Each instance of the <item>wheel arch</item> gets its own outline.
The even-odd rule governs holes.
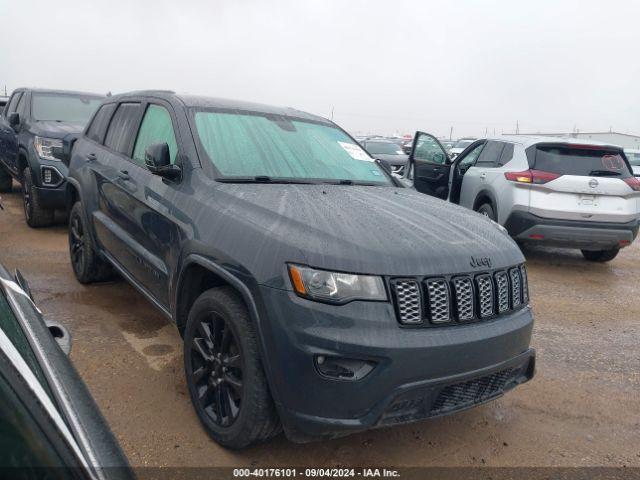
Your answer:
[[[494,211],[496,218],[499,218],[497,202],[495,196],[491,191],[487,190],[482,190],[477,195],[473,205],[473,210],[477,211],[480,206],[486,203],[490,204]]]
[[[259,340],[261,361],[263,366],[272,396],[276,406],[280,404],[277,398],[277,393],[273,387],[271,367],[264,353],[266,351],[265,338],[263,334],[263,327],[256,303],[253,295],[245,283],[225,269],[211,260],[198,254],[190,254],[184,259],[176,285],[174,299],[173,317],[179,331],[183,335],[189,311],[193,303],[202,292],[218,286],[228,286],[234,289],[241,297],[246,305],[251,319],[255,326]],[[183,291],[186,295],[181,295]]]

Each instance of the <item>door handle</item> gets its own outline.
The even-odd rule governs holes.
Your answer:
[[[95,154],[96,153],[90,153],[86,155],[86,159],[89,161],[95,161],[97,158]]]
[[[486,175],[487,177],[486,173],[481,173],[480,176],[480,178],[484,180],[485,178],[486,180]]]
[[[129,174],[127,170],[120,170],[118,173],[118,177],[123,180],[129,180],[130,178]]]

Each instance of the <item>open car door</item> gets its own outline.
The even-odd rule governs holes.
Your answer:
[[[419,192],[447,200],[449,191],[449,179],[451,167],[451,162],[447,154],[445,149],[435,136],[424,132],[419,131],[415,134],[409,160],[409,167],[406,171],[413,176],[413,186]]]

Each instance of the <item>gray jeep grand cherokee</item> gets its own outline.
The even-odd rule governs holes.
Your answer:
[[[535,355],[529,345],[533,322],[523,255],[503,228],[481,215],[401,187],[347,134],[329,120],[291,109],[152,91],[115,95],[104,102],[81,137],[66,140],[66,162],[70,162],[68,201],[71,208],[69,236],[72,266],[80,283],[105,279],[115,269],[175,323],[184,337],[185,373],[193,404],[204,427],[219,444],[238,449],[283,431],[296,442],[439,416],[481,404],[532,378]]]

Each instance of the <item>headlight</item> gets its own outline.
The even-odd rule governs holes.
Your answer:
[[[40,158],[48,160],[58,161],[58,159],[54,157],[52,151],[53,147],[62,147],[63,144],[61,139],[55,139],[43,137],[36,136],[34,140],[34,146]]]
[[[336,303],[345,303],[352,300],[362,300],[385,301],[387,297],[383,281],[381,277],[376,276],[348,274],[314,269],[297,265],[289,265],[288,270],[295,290],[298,295],[308,299]]]

